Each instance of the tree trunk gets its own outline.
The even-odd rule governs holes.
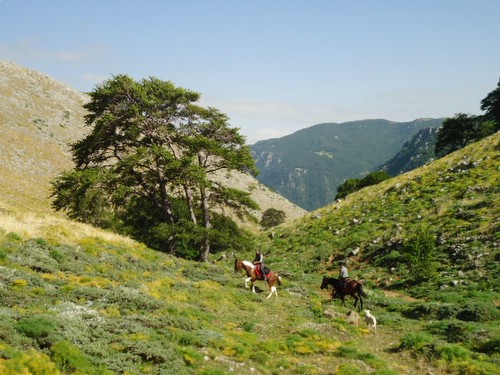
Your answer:
[[[203,223],[205,231],[204,232],[204,237],[201,245],[200,254],[200,260],[203,261],[208,262],[208,258],[210,251],[210,247],[209,232],[211,228],[211,224],[210,219],[208,199],[205,188],[200,189],[202,205]]]
[[[186,199],[188,206],[191,219],[191,220],[195,225],[199,224],[197,222],[197,219],[194,210],[194,201],[191,190],[190,190],[189,186],[185,185],[184,184],[184,188]]]
[[[164,175],[163,169],[158,164],[158,170],[160,198],[161,212],[162,212],[163,220],[167,225],[174,226],[175,224],[175,220],[169,195],[167,189],[167,181]],[[175,233],[172,233],[167,240],[168,253],[172,255],[176,255],[176,238]]]

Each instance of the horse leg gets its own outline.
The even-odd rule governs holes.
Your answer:
[[[277,297],[278,297],[277,290],[276,286],[271,286],[271,291],[269,295],[267,296],[268,300],[273,294],[273,292],[276,296]]]
[[[360,303],[360,311],[363,310],[363,300],[361,295],[359,295]]]
[[[273,294],[274,293],[278,298],[277,287],[275,285],[275,280],[268,280],[268,284],[271,290],[270,294],[266,297],[269,299]]]
[[[358,298],[359,299],[355,294],[351,295],[353,296],[355,300],[354,307],[355,309],[358,302]]]
[[[248,289],[249,287],[248,283],[251,281],[251,277],[249,277],[245,279],[245,288]]]

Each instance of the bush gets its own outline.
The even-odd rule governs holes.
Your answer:
[[[491,303],[477,301],[473,303],[467,303],[461,306],[461,310],[457,314],[456,318],[465,321],[469,321],[480,322],[497,320],[499,317],[499,313],[495,306]]]
[[[439,335],[445,339],[450,343],[468,342],[472,340],[472,335],[473,331],[471,326],[463,322],[459,321],[451,321],[440,321],[429,325],[427,328],[428,331],[433,334]]]
[[[500,354],[500,340],[499,338],[495,338],[490,340],[489,340],[479,345],[476,349],[479,352],[484,353],[489,355],[496,354]]]
[[[28,337],[35,339],[39,339],[44,338],[48,336],[56,330],[56,325],[49,317],[41,316],[37,317],[35,316],[24,318],[17,322],[15,326],[16,330]]]
[[[420,333],[411,333],[407,334],[401,339],[399,347],[400,350],[419,350],[433,342],[433,340],[431,336],[424,333]]]
[[[286,214],[285,212],[281,210],[277,210],[273,208],[269,208],[263,212],[262,218],[260,224],[263,228],[268,229],[275,226],[282,224],[285,220],[286,218]]]
[[[438,357],[447,361],[450,362],[458,360],[467,360],[471,358],[471,352],[462,346],[458,344],[445,344],[445,345],[438,347],[436,351]]]
[[[435,271],[436,265],[433,261],[435,256],[436,248],[436,238],[433,232],[428,227],[418,227],[406,240],[403,245],[402,250],[403,255],[406,266],[407,266],[414,281],[419,282],[429,279]]]
[[[94,366],[86,355],[80,351],[80,349],[67,341],[61,341],[51,346],[52,357],[62,372],[65,373],[92,374],[110,374],[110,372]]]

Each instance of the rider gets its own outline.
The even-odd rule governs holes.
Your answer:
[[[264,262],[264,257],[261,251],[260,250],[256,252],[256,255],[253,261],[253,264],[257,266],[260,270],[265,279],[266,277],[267,279],[268,272],[265,271],[267,271],[267,267],[265,267]]]
[[[343,290],[345,286],[348,278],[348,271],[345,262],[340,262],[339,264],[340,268],[339,275],[339,287]]]

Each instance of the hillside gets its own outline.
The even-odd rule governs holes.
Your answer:
[[[252,153],[261,172],[257,179],[296,204],[310,211],[332,203],[337,193],[337,188],[347,179],[362,177],[395,156],[401,149],[404,143],[413,137],[419,130],[430,127],[436,128],[441,126],[443,119],[419,119],[414,121],[401,123],[384,120],[367,120],[342,123],[328,123],[315,125],[278,139],[260,141],[252,146]]]
[[[84,125],[85,111],[82,107],[89,98],[86,94],[77,92],[57,81],[43,74],[6,61],[0,61],[0,127],[2,134],[0,138],[0,199],[14,206],[42,213],[50,212],[50,181],[62,171],[73,167],[69,144],[74,143],[85,135],[87,130]],[[269,208],[279,209],[285,212],[287,220],[293,220],[305,214],[305,210],[297,206],[258,182],[254,177],[237,173],[229,175],[223,173],[216,178],[229,185],[251,193],[252,198],[259,204],[260,210],[253,212],[257,219],[261,218],[262,212]],[[241,223],[251,228],[258,229],[254,223],[247,222]]]
[[[243,288],[243,274],[234,274],[232,256],[209,264],[184,261],[148,249],[130,240],[49,215],[34,215],[4,205],[0,206],[0,373],[11,374],[314,374],[437,374],[498,374],[500,367],[498,232],[499,226],[499,164],[500,134],[495,135],[418,169],[355,193],[346,199],[278,228],[273,239],[263,235],[258,244],[267,254],[268,265],[284,279],[277,298],[266,299],[267,292],[254,294]],[[329,291],[319,289],[323,275],[337,275],[336,260],[348,258],[351,277],[363,280],[368,294],[365,305],[378,319],[377,333],[371,332],[363,321],[357,326],[349,325],[345,318],[354,301],[349,298],[345,307],[329,298]],[[401,257],[401,245],[417,225],[429,225],[438,236],[436,255],[436,274],[423,283],[413,284]],[[240,254],[235,248],[236,256],[248,259],[254,254]]]
[[[0,61],[0,127],[2,135],[0,139],[0,151],[2,155],[0,159],[0,199],[23,208],[39,212],[46,212],[50,211],[49,194],[49,181],[61,171],[73,167],[68,144],[82,137],[85,133],[83,116],[85,112],[82,106],[87,100],[86,95],[74,91],[53,79],[43,74],[6,61]]]

